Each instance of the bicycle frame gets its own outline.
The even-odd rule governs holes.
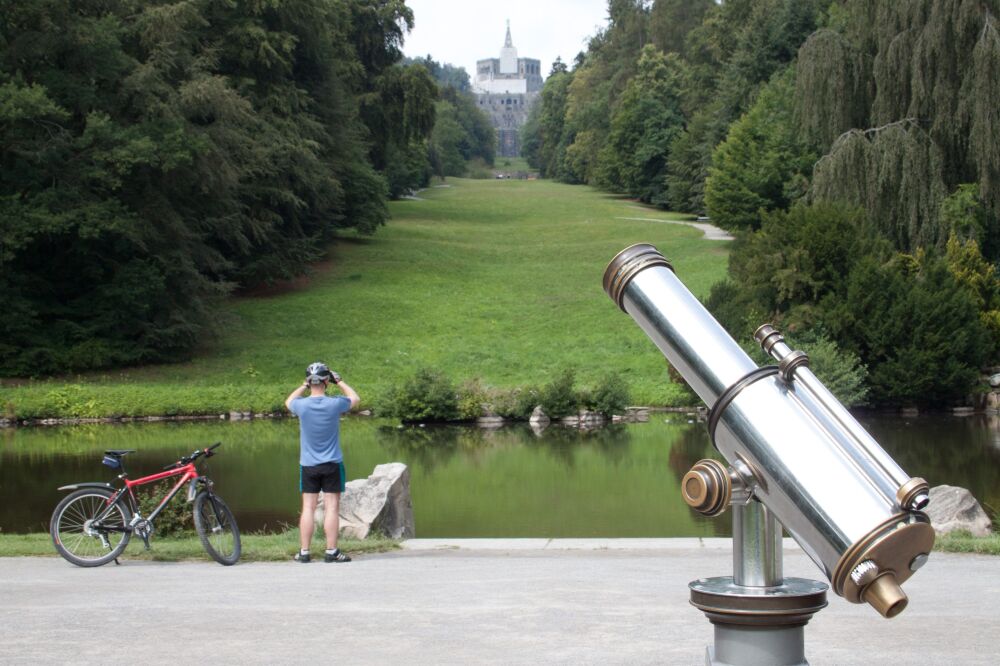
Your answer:
[[[125,494],[128,498],[129,508],[133,516],[139,516],[148,523],[152,523],[165,507],[180,491],[186,483],[191,483],[208,478],[199,475],[194,463],[190,462],[180,467],[133,480],[129,479],[124,473],[118,477],[124,482],[125,487],[117,489],[107,501],[107,509],[95,522],[100,523],[114,505]],[[149,516],[141,517],[137,498],[133,489],[140,486],[177,476],[181,477],[170,491],[166,494]],[[121,530],[101,525],[102,530],[133,532],[133,525],[128,525]]]
[[[124,477],[125,488],[121,490],[109,501],[109,505],[127,490],[130,498],[131,508],[134,514],[138,514],[138,502],[133,489],[139,486],[150,484],[171,477],[180,476],[181,478],[159,503],[149,516],[143,518],[152,523],[165,507],[178,493],[185,484],[205,477],[200,477],[193,462],[180,467],[133,480]]]

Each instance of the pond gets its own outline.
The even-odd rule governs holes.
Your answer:
[[[679,481],[694,462],[713,453],[704,425],[681,414],[653,413],[649,423],[617,425],[587,432],[553,425],[537,435],[525,425],[489,431],[471,427],[399,428],[386,420],[347,418],[342,429],[348,479],[366,477],[378,463],[399,461],[409,464],[417,537],[658,537],[729,536],[729,516],[708,520],[689,510],[680,498]],[[133,448],[139,451],[126,459],[131,477],[154,472],[183,454],[216,441],[224,442],[219,455],[208,461],[207,473],[216,481],[218,492],[233,508],[243,530],[274,530],[296,523],[299,503],[297,423],[292,420],[233,422],[165,423],[0,429],[0,531],[7,533],[45,531],[51,511],[62,495],[57,486],[78,481],[111,481],[114,474],[100,463],[104,448]],[[859,418],[908,473],[926,478],[932,485],[948,484],[968,487],[985,506],[1000,507],[1000,425],[997,418],[933,416],[907,418],[877,415]]]

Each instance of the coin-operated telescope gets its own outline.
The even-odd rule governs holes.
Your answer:
[[[733,506],[734,576],[694,580],[690,585],[691,603],[706,613],[715,626],[715,646],[708,649],[708,664],[805,664],[802,629],[814,613],[826,606],[826,584],[782,576],[781,527],[791,535],[828,578],[835,593],[854,603],[868,603],[888,619],[904,610],[908,600],[900,585],[926,562],[934,541],[934,531],[924,510],[929,500],[927,481],[907,475],[810,371],[808,355],[790,348],[777,330],[765,324],[754,337],[777,364],[759,368],[677,278],[670,263],[652,245],[638,244],[619,252],[605,270],[603,285],[611,299],[635,320],[709,408],[708,428],[713,444],[729,464],[702,459],[682,478],[682,496],[695,510],[712,517]]]

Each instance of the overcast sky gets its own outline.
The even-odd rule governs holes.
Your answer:
[[[462,67],[474,78],[476,59],[498,57],[504,43],[506,20],[510,20],[512,39],[520,57],[540,59],[543,76],[547,76],[556,57],[561,56],[564,62],[570,63],[577,53],[585,49],[586,40],[606,24],[607,0],[407,0],[406,4],[414,11],[415,28],[405,39],[404,52],[409,57],[422,57],[430,54],[436,61]]]

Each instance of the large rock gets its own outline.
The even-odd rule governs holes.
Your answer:
[[[547,426],[550,422],[550,418],[545,414],[540,405],[535,407],[529,418],[529,424],[533,426]]]
[[[948,485],[932,487],[929,493],[930,501],[926,511],[937,534],[944,534],[957,530],[967,530],[975,536],[988,536],[991,531],[991,521],[979,503],[967,489]]]
[[[409,487],[409,471],[404,463],[389,463],[376,466],[372,474],[366,479],[359,479],[348,482],[345,491],[341,496],[339,511],[341,536],[360,539],[366,538],[370,532],[374,531],[395,539],[415,537],[414,519]],[[317,525],[322,525],[324,514],[323,497],[321,493],[316,514]]]

